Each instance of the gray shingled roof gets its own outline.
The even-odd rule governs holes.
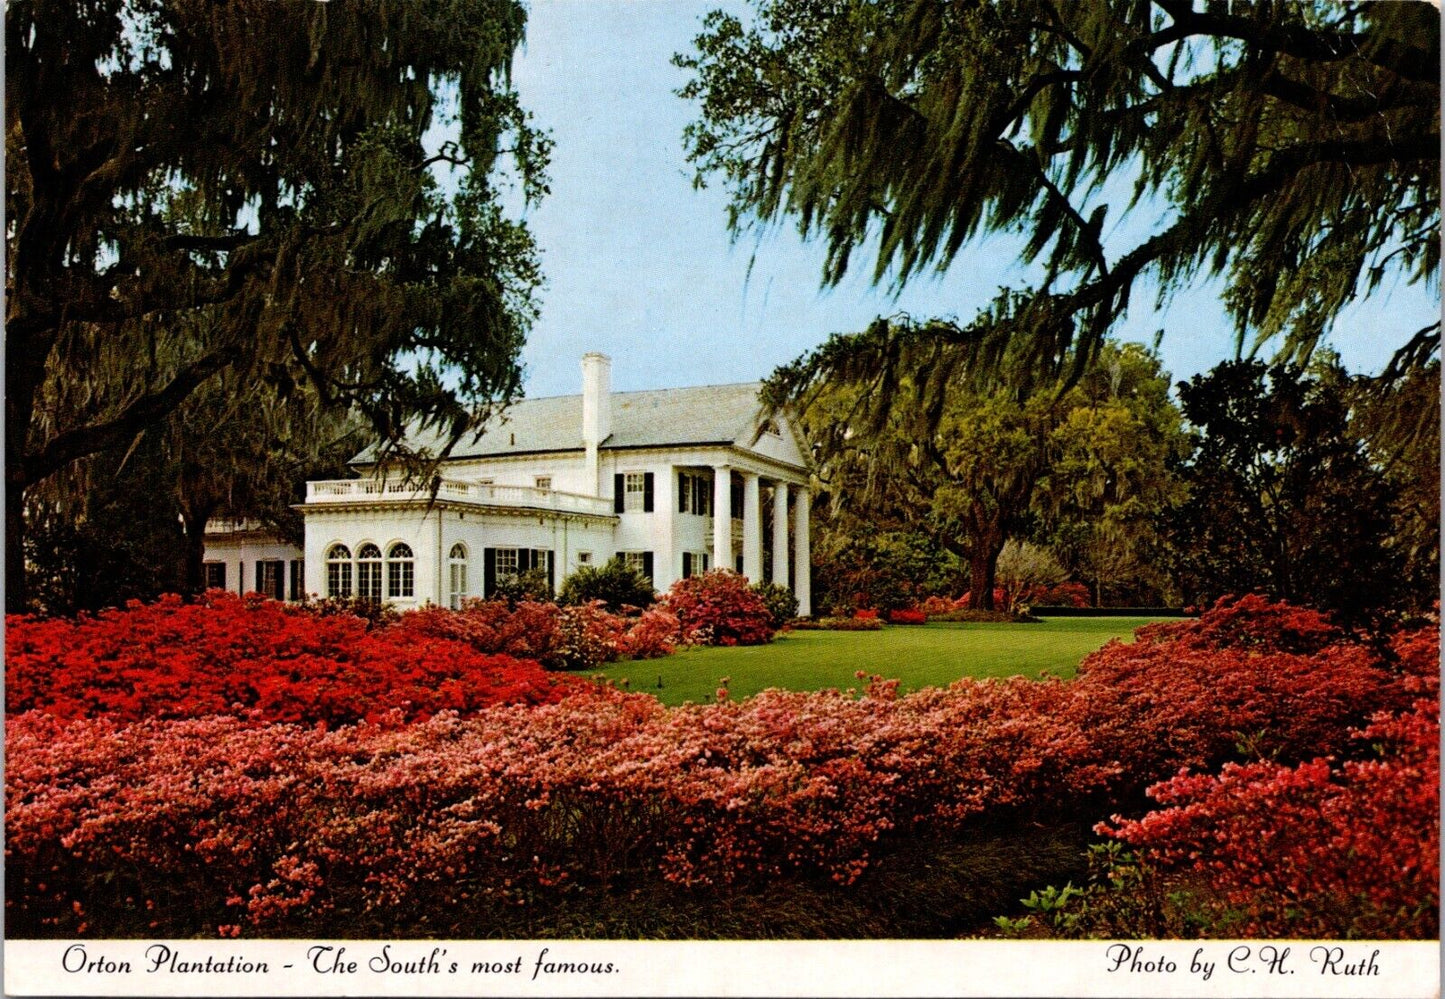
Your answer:
[[[611,393],[611,431],[602,448],[661,447],[733,442],[750,428],[761,406],[758,397],[761,384],[755,383]],[[502,456],[529,452],[581,450],[582,396],[578,395],[519,400],[491,424],[479,440],[473,441],[471,435],[464,436],[451,453],[454,458]],[[441,443],[435,432],[429,431],[408,437],[409,447],[437,450]],[[368,447],[353,459],[354,463],[373,460],[374,447]]]

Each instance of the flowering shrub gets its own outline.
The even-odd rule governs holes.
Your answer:
[[[621,654],[630,653],[626,634],[638,625],[631,619],[609,613],[600,600],[559,608],[556,604],[534,601],[469,600],[457,611],[430,606],[403,614],[395,628],[406,634],[449,638],[465,642],[479,652],[507,654],[535,659],[549,669],[572,670],[591,669],[616,659]],[[655,640],[645,647],[655,649],[660,647]]]
[[[681,641],[681,625],[676,615],[664,607],[651,607],[641,614],[621,637],[618,648],[620,653],[634,659],[648,659],[670,655]]]
[[[124,723],[117,717],[65,719],[39,710],[12,716],[7,727],[7,867],[14,932],[152,935],[249,932],[316,936],[323,927],[368,918],[454,936],[487,925],[487,907],[559,904],[589,892],[606,899],[627,879],[660,875],[677,885],[765,884],[789,875],[848,884],[901,839],[952,835],[983,818],[1042,821],[1132,807],[1141,789],[1190,768],[1216,767],[1243,749],[1256,761],[1179,790],[1169,807],[1199,805],[1198,818],[1154,819],[1147,832],[1160,847],[1203,842],[1205,824],[1232,830],[1235,810],[1253,818],[1253,843],[1278,826],[1249,805],[1248,783],[1265,782],[1264,797],[1328,833],[1361,827],[1344,851],[1385,850],[1384,839],[1419,838],[1429,800],[1403,800],[1432,782],[1430,726],[1412,719],[1439,680],[1427,665],[1439,654],[1433,627],[1394,636],[1387,655],[1338,635],[1311,653],[1277,652],[1249,641],[1294,618],[1276,604],[1221,605],[1197,622],[1155,629],[1133,646],[1114,644],[1090,657],[1074,680],[965,680],[899,697],[897,681],[870,677],[864,693],[769,691],[748,699],[667,709],[651,697],[596,688],[542,706],[496,705],[463,717],[449,711],[403,726],[401,712],[340,730],[221,717]],[[1390,857],[1411,864],[1399,900],[1432,877],[1423,858],[1402,845]],[[1394,896],[1384,895],[1357,925],[1361,933],[1387,918]],[[1364,757],[1371,740],[1388,743],[1407,769]],[[1384,876],[1341,882],[1365,894],[1386,889]],[[1336,754],[1344,763],[1296,777],[1319,754]],[[1345,733],[1384,710],[1357,740]],[[452,641],[400,630],[416,643]],[[1278,628],[1288,642],[1312,629]]]
[[[904,625],[921,625],[927,623],[927,615],[922,609],[898,609],[889,611],[887,615],[889,623]]]
[[[677,581],[665,596],[665,607],[679,618],[683,639],[691,644],[732,646],[762,644],[771,640],[775,631],[771,613],[761,597],[751,589],[745,577],[731,571],[719,569]]]
[[[1379,758],[1333,765],[1322,757],[1289,768],[1272,762],[1226,765],[1218,775],[1181,774],[1149,790],[1164,807],[1137,820],[1116,818],[1098,829],[1135,846],[1144,860],[1166,871],[1183,867],[1202,877],[1214,894],[1201,901],[1211,929],[1223,935],[1403,938],[1428,939],[1438,935],[1439,833],[1439,732],[1438,701],[1420,699],[1408,713],[1380,713],[1355,736],[1389,747]]]
[[[858,620],[868,621],[880,619],[880,614],[878,610],[870,608],[860,608],[854,614],[854,618]]]
[[[930,617],[958,609],[960,605],[958,601],[953,599],[935,595],[930,595],[919,604],[919,608],[926,616]]]
[[[251,712],[268,721],[339,724],[377,717],[395,708],[409,719],[448,709],[467,713],[495,703],[545,703],[561,698],[569,686],[546,674],[535,662],[478,652],[457,641],[408,631],[399,625],[369,629],[365,620],[341,614],[317,616],[275,601],[212,591],[189,605],[174,597],[71,619],[6,618],[6,706],[10,714],[39,709],[66,719],[104,714],[127,720]]]
[[[1029,588],[1019,597],[1019,601],[1032,607],[1043,606],[1068,606],[1078,608],[1088,607],[1091,603],[1089,589],[1085,584],[1077,582],[1063,582],[1050,585],[1041,585]]]
[[[545,665],[563,669],[590,669],[616,659],[624,638],[626,625],[623,619],[607,612],[602,601],[598,601],[561,608],[557,615],[557,644]]]
[[[455,611],[431,605],[405,613],[394,626],[398,634],[427,638],[445,638],[463,642],[482,653],[498,653],[533,659],[544,664],[558,662],[560,641],[558,608],[553,604],[535,601],[519,601],[512,605],[503,600],[466,600],[460,610]]]

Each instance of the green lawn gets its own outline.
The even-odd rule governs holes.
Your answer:
[[[663,659],[613,663],[601,673],[612,681],[629,680],[629,689],[653,693],[670,705],[711,700],[722,676],[730,678],[729,689],[734,698],[746,697],[768,687],[802,690],[859,687],[856,670],[901,679],[904,691],[932,685],[943,686],[962,677],[1038,676],[1044,671],[1071,677],[1082,658],[1114,637],[1130,640],[1135,629],[1156,619],[1137,617],[1103,617],[1099,618],[1051,618],[1035,624],[934,623],[923,626],[888,626],[877,632],[800,631],[783,634],[767,646],[686,649]]]

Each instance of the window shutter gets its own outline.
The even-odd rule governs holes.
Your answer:
[[[255,564],[255,582],[254,591],[258,593],[264,593],[263,586],[264,579],[263,576],[263,562],[259,560]]]
[[[678,475],[678,513],[684,513],[688,512],[689,508],[691,477],[686,473],[679,472]]]
[[[520,573],[529,571],[536,567],[536,551],[531,549],[518,549],[518,572]]]
[[[555,594],[555,561],[552,550],[543,550],[541,554],[545,557],[548,589],[549,595]]]
[[[684,552],[682,558],[682,578],[689,578],[692,574],[692,552]]]
[[[290,599],[294,601],[301,599],[302,593],[302,578],[303,574],[302,569],[303,564],[301,560],[296,560],[292,559],[290,563]]]
[[[653,579],[654,567],[654,554],[651,550],[642,552],[643,574],[650,583]]]
[[[644,474],[644,504],[643,508],[644,512],[654,512],[654,484],[655,480],[654,473],[648,472]]]
[[[625,485],[624,476],[621,472],[614,475],[614,512],[620,513],[624,511],[625,493]]]
[[[484,586],[483,597],[490,598],[494,592],[496,587],[496,551],[495,547],[485,547],[484,552]]]

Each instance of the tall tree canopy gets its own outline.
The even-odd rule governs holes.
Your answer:
[[[1024,537],[1038,522],[1087,515],[1118,526],[1151,515],[1177,491],[1168,464],[1185,450],[1180,414],[1168,398],[1168,381],[1154,356],[1138,345],[1105,344],[1084,376],[1065,392],[1057,381],[980,387],[946,360],[929,327],[881,320],[863,334],[833,337],[816,351],[775,375],[769,387],[800,399],[803,426],[815,445],[823,491],[831,506],[873,531],[893,527],[921,530],[968,563],[971,606],[992,608],[996,563],[1006,540]],[[891,357],[889,370],[851,362],[882,352]],[[883,389],[892,380],[898,391]]]
[[[1013,303],[996,339],[1024,339],[1031,349],[1014,355],[1043,370],[1070,361],[1079,372],[1146,275],[1165,293],[1202,272],[1225,276],[1227,302],[1243,338],[1282,335],[1286,349],[1303,357],[1346,302],[1392,275],[1436,283],[1439,260],[1439,9],[1428,3],[1296,2],[1197,5],[1191,0],[755,0],[756,19],[750,28],[722,11],[710,14],[692,52],[674,60],[693,74],[681,95],[700,101],[700,116],[684,137],[700,183],[720,177],[732,193],[732,228],[793,218],[803,236],[821,238],[828,248],[824,282],[838,282],[858,249],[877,238],[874,280],[901,283],[928,267],[946,268],[973,237],[1012,230],[1027,235],[1026,256],[1045,270],[1040,286]],[[1439,323],[1408,336],[1397,360],[1412,366],[1438,352]],[[1104,234],[1123,218],[1148,236],[1121,252],[1106,252]],[[990,364],[1005,356],[939,322],[933,331]]]
[[[509,184],[519,205],[544,194],[547,141],[533,131],[509,81],[511,59],[524,34],[525,13],[519,0],[439,0],[394,4],[206,3],[189,0],[19,0],[6,6],[7,296],[6,440],[8,605],[20,600],[23,490],[86,455],[126,444],[223,369],[285,395],[304,384],[328,405],[357,407],[386,441],[397,442],[406,419],[420,415],[458,436],[485,416],[488,402],[516,392],[520,346],[531,321],[539,276],[531,235],[502,208]]]
[[[1267,366],[1257,361],[1230,361],[1179,386],[1183,409],[1198,435],[1186,472],[1190,498],[1171,514],[1169,531],[1177,575],[1188,599],[1205,603],[1227,594],[1261,591],[1280,599],[1334,611],[1353,621],[1379,609],[1417,601],[1421,595],[1404,592],[1410,582],[1402,571],[1406,554],[1392,539],[1396,489],[1350,419],[1351,384],[1341,368],[1320,364],[1307,372],[1288,365]]]

